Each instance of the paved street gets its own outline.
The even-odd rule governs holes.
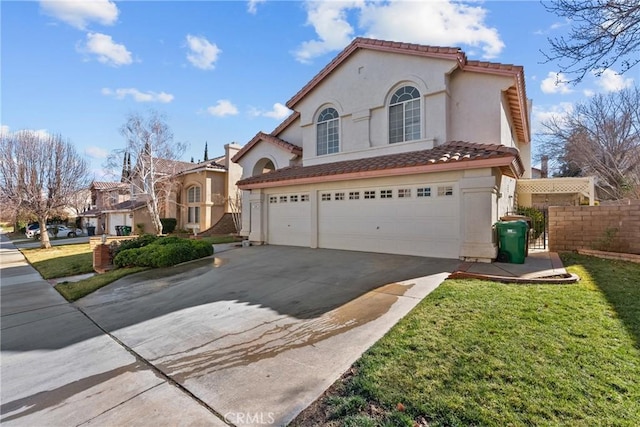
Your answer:
[[[368,348],[459,265],[456,260],[448,260],[291,247],[265,246],[233,249],[210,258],[167,269],[146,272],[120,280],[71,305],[45,290],[45,282],[29,275],[26,283],[10,285],[14,266],[2,258],[2,423],[9,425],[153,424],[162,425],[244,425],[285,424],[315,399]],[[25,297],[32,286],[41,297],[28,306],[18,302],[21,288]]]

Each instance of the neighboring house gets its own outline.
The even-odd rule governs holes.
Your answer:
[[[243,190],[242,234],[256,244],[275,244],[487,261],[496,258],[497,248],[493,224],[516,205],[516,179],[531,177],[530,103],[526,96],[523,67],[469,60],[459,48],[446,48],[357,38],[286,103],[294,113],[270,134],[259,133],[232,158],[243,167],[244,174],[237,186]]]
[[[225,147],[225,155],[214,159],[198,163],[175,161],[164,159],[154,159],[154,168],[164,186],[160,203],[161,218],[176,218],[177,228],[195,231],[204,231],[215,225],[226,215],[230,215],[233,209],[229,201],[236,195],[237,189],[235,183],[242,175],[242,168],[230,160],[242,147],[228,143]],[[90,211],[83,213],[86,222],[97,227],[97,233],[116,234],[116,226],[130,226],[135,233],[140,225],[145,232],[153,232],[154,228],[146,206],[146,197],[142,194],[136,194],[136,186],[124,183],[93,183],[91,189],[95,202]],[[134,168],[131,172],[133,180],[137,179]]]
[[[78,214],[82,219],[81,226],[86,233],[87,227],[95,227],[95,234],[102,234],[106,232],[106,216],[103,211],[111,209],[115,206],[130,199],[130,190],[129,185],[121,182],[107,182],[93,181],[89,188],[91,205],[90,209]]]

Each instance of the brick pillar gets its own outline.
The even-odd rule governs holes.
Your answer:
[[[93,251],[93,266],[94,270],[98,273],[103,273],[114,268],[111,263],[109,245],[101,244],[100,245],[96,245]]]

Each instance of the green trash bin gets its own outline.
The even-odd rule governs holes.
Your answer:
[[[132,227],[130,226],[122,226],[122,234],[123,236],[127,236],[131,235]]]
[[[498,233],[499,249],[499,259],[506,259],[508,263],[521,264],[525,263],[527,235],[529,226],[526,221],[520,220],[514,221],[503,221],[495,224]]]

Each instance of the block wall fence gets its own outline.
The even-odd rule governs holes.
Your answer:
[[[617,204],[609,204],[597,206],[563,206],[549,207],[549,250],[554,252],[561,251],[574,251],[580,249],[592,249],[604,251],[640,254],[640,200],[626,200]]]

